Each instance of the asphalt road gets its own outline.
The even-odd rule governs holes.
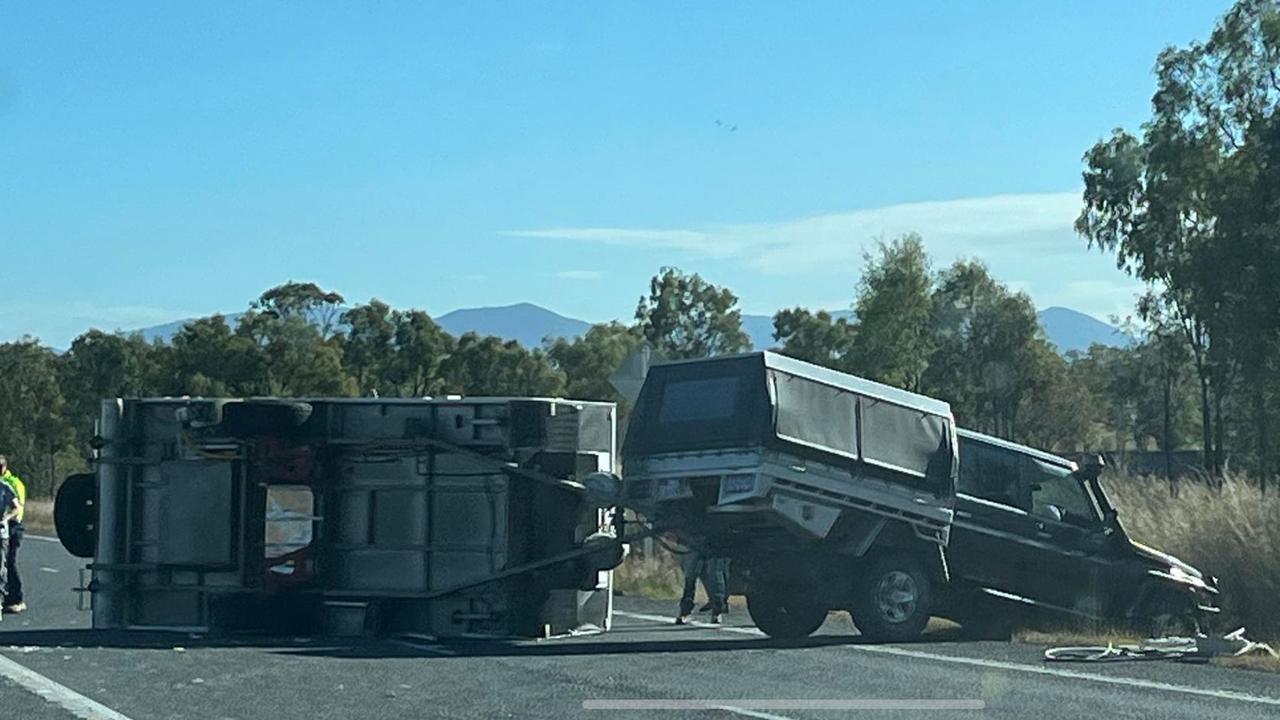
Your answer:
[[[130,719],[209,718],[475,718],[781,718],[892,717],[985,718],[1128,718],[1249,719],[1280,716],[1280,679],[1270,674],[1163,662],[1098,666],[1043,664],[1040,648],[1000,643],[964,643],[943,639],[900,645],[863,645],[850,626],[832,619],[817,637],[787,647],[759,637],[741,612],[725,628],[672,626],[664,604],[620,597],[615,628],[605,635],[534,642],[438,644],[390,639],[344,642],[299,638],[214,642],[183,634],[96,633],[87,629],[88,613],[75,610],[76,562],[55,543],[31,539],[22,549],[31,611],[0,622],[0,705],[9,717]],[[615,702],[712,702],[723,709],[675,710],[596,710],[583,705]],[[795,701],[836,704],[845,709],[796,709]],[[872,702],[916,709],[847,709]],[[982,709],[919,709],[928,704]]]

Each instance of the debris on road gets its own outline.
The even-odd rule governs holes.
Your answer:
[[[1276,650],[1264,643],[1252,641],[1243,636],[1246,630],[1242,627],[1220,638],[1203,636],[1152,638],[1137,644],[1109,644],[1105,646],[1066,646],[1050,648],[1044,652],[1045,661],[1084,662],[1105,662],[1139,660],[1172,660],[1194,662],[1207,662],[1210,658],[1226,656],[1237,657],[1256,654],[1280,657]]]

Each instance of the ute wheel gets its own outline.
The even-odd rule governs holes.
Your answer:
[[[804,638],[816,631],[824,623],[828,608],[813,599],[813,593],[805,593],[799,590],[765,586],[751,591],[747,595],[748,612],[758,629],[775,639],[790,640]]]
[[[932,583],[918,562],[906,556],[895,555],[876,559],[866,566],[855,587],[852,611],[853,618],[862,635],[871,639],[894,642],[915,639],[922,633],[931,615],[932,603]]]

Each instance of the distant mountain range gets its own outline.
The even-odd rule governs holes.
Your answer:
[[[505,306],[458,309],[435,318],[436,322],[447,331],[456,336],[471,332],[516,340],[526,347],[540,346],[544,338],[566,337],[571,338],[584,334],[591,326],[589,322],[564,316],[532,303],[519,303]],[[1050,307],[1038,312],[1038,318],[1047,338],[1063,353],[1074,350],[1083,352],[1095,343],[1111,346],[1122,346],[1133,342],[1133,338],[1108,324],[1083,313],[1063,307]],[[772,316],[743,314],[742,320],[743,329],[749,335],[755,348],[762,349],[774,346]],[[183,320],[138,330],[147,340],[170,339],[187,321]],[[832,312],[833,317],[852,317],[850,310]],[[234,325],[241,313],[225,315],[228,322]]]

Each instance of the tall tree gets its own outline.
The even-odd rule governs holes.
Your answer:
[[[467,333],[458,339],[455,350],[441,363],[440,370],[447,391],[465,394],[499,396],[556,396],[564,394],[565,375],[555,368],[541,350],[527,350],[514,340],[506,341],[493,336],[481,336],[475,333]]]
[[[774,330],[773,337],[778,342],[782,353],[794,358],[837,369],[847,369],[848,357],[855,343],[855,326],[843,318],[834,318],[826,311],[811,312],[805,308],[783,309],[775,314],[773,320]]]
[[[345,300],[341,294],[323,289],[314,283],[290,281],[264,291],[258,299],[251,304],[252,309],[277,318],[299,317],[315,325],[324,339],[332,337],[337,328],[337,322],[341,313],[341,307]]]
[[[396,388],[398,394],[410,397],[419,397],[440,392],[445,389],[440,366],[456,348],[456,340],[441,328],[426,312],[420,310],[394,311],[393,316],[395,353],[385,377],[387,384]]]
[[[390,370],[395,358],[396,324],[393,312],[388,305],[374,298],[364,305],[359,305],[342,313],[339,320],[347,328],[342,340],[343,360],[346,370],[353,376],[360,394],[393,394],[393,389],[387,385]]]
[[[55,456],[71,439],[72,430],[67,421],[63,396],[58,381],[58,358],[51,350],[30,337],[18,341],[0,344],[0,450],[26,478],[32,495],[52,493],[56,482]]]
[[[582,336],[570,341],[562,337],[549,344],[546,351],[549,359],[566,377],[565,395],[577,399],[619,402],[623,400],[609,382],[609,378],[619,367],[625,358],[644,341],[638,329],[615,322],[594,325]]]
[[[741,326],[741,314],[737,307],[738,298],[729,290],[706,282],[698,274],[686,275],[676,268],[665,268],[651,280],[649,295],[640,299],[635,315],[644,338],[663,355],[671,359],[704,357],[747,351],[751,346],[750,339]]]
[[[159,390],[161,354],[156,347],[146,342],[140,334],[126,335],[93,329],[75,338],[61,360],[60,382],[70,415],[76,419],[75,431],[86,439],[93,426],[84,419],[96,417],[101,399],[120,397],[138,397],[153,394]]]
[[[868,255],[855,302],[858,341],[853,344],[849,355],[851,369],[872,379],[918,392],[933,347],[930,329],[932,279],[927,255],[920,235],[908,234],[887,243],[880,243],[877,257]]]
[[[1192,354],[1198,377],[1205,466],[1220,473],[1225,462],[1223,410],[1238,370],[1253,384],[1266,382],[1280,328],[1280,291],[1274,290],[1273,273],[1280,269],[1280,243],[1276,243],[1280,192],[1277,187],[1277,109],[1280,93],[1280,6],[1273,0],[1240,0],[1218,23],[1208,41],[1163,51],[1157,61],[1158,86],[1152,101],[1152,115],[1139,138],[1120,130],[1085,153],[1085,207],[1076,225],[1091,245],[1116,254],[1118,265],[1156,288],[1165,314],[1177,322]],[[1255,409],[1262,465],[1270,467],[1265,396],[1258,394]]]

